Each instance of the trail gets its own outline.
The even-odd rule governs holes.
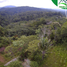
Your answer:
[[[25,67],[30,67],[30,60],[29,59],[25,59],[23,63],[21,64]],[[10,64],[10,63],[17,60],[18,58],[19,57],[15,58],[10,61],[3,66],[6,66]]]
[[[21,64],[25,67],[30,67],[30,60],[29,59],[25,59],[23,63]]]
[[[3,66],[6,66],[10,64],[10,63],[17,60],[18,58],[19,57],[15,58],[10,61]]]

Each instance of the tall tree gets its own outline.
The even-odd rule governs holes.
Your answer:
[[[45,38],[43,37],[40,41],[39,46],[41,50],[42,54],[42,61],[44,59],[44,55],[45,55],[47,49],[48,49],[50,41],[47,37]]]

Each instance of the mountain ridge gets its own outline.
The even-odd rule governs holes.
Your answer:
[[[12,5],[6,5],[8,6],[0,7],[1,8],[13,8],[17,6]]]
[[[11,7],[10,5],[11,8],[8,7],[10,6],[5,6],[9,8],[0,8],[0,12],[6,12],[8,14],[12,15],[23,12],[32,11],[39,11],[52,12],[60,12],[64,15],[65,15],[65,11],[61,9],[62,10],[56,9],[52,9],[48,8],[50,9],[44,8],[40,8],[27,6],[15,7],[16,6]]]
[[[26,6],[21,6],[23,7],[19,7],[7,8],[2,8],[1,7],[0,12],[5,12],[9,14],[12,14],[10,13],[14,14],[23,12],[32,11],[48,11],[46,12],[50,11],[54,11],[52,9],[48,9],[44,8],[46,9],[32,7]]]

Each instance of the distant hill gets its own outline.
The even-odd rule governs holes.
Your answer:
[[[17,6],[9,5],[7,6],[1,7],[4,8],[13,8]]]
[[[8,7],[13,7],[11,6],[6,6],[6,8],[2,8],[1,7],[0,12],[5,12],[9,14],[14,14],[23,12],[30,11],[44,11],[48,12],[49,11],[54,11],[51,9],[44,9],[32,7],[25,6],[23,7],[19,7],[7,8]]]
[[[64,14],[66,13],[62,10],[59,10],[55,9],[57,10],[53,9],[41,8],[31,7],[27,6],[17,7],[10,5],[8,6],[6,6],[2,8],[0,8],[0,12],[4,13],[5,12],[8,14],[12,15],[23,12],[32,11],[39,11],[52,12],[62,12],[60,13]]]
[[[28,21],[30,21],[30,23],[34,22],[34,21],[39,21],[40,18],[45,18],[45,20],[47,20],[49,22],[49,21],[53,21],[54,22],[54,21],[59,21],[60,19],[62,19],[61,21],[64,22],[66,20],[62,21],[64,16],[59,12],[56,11],[56,10],[53,10],[53,9],[46,9],[45,8],[43,9],[43,8],[28,7],[28,6],[24,6],[24,7],[14,7],[14,8],[2,8],[0,9],[0,24],[3,27],[7,26],[7,25],[11,26],[10,28],[12,28],[12,27],[14,23],[17,23],[18,25],[20,25],[20,23],[28,23]],[[37,23],[35,23],[35,24],[39,25],[40,23],[37,22]],[[37,23],[38,23],[38,24]],[[12,25],[12,26],[11,25]],[[36,26],[37,27],[37,26]],[[15,27],[16,28],[16,27]],[[34,28],[35,29],[35,28]]]

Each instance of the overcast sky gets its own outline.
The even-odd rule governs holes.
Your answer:
[[[55,9],[59,8],[53,4],[51,0],[0,0],[0,7],[3,7],[8,5],[21,6],[29,6],[33,7],[46,8],[57,8]]]

